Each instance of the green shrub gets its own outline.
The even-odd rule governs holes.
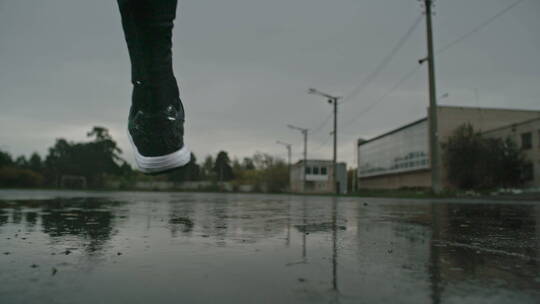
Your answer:
[[[452,185],[460,189],[487,189],[499,187],[513,187],[523,185],[523,171],[527,164],[523,153],[511,139],[489,138],[485,138],[478,132],[476,132],[470,124],[465,124],[457,128],[443,145],[443,152],[444,162],[447,169],[448,179]]]
[[[43,185],[44,179],[42,175],[31,170],[27,169],[22,169],[9,166],[4,167],[0,168],[0,187],[8,188],[21,187],[38,187]]]

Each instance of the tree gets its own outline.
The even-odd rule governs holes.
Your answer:
[[[238,159],[238,158],[235,157],[232,162],[232,169],[234,176],[238,176],[244,169],[242,165]]]
[[[69,142],[64,139],[58,139],[53,147],[49,148],[49,153],[46,158],[45,163],[48,174],[56,181],[63,175],[80,175],[85,176],[88,180],[88,184],[95,187],[99,187],[103,186],[104,178],[105,174],[116,175],[120,175],[122,171],[119,165],[124,162],[119,155],[121,152],[116,143],[109,134],[107,129],[102,127],[94,127],[91,131],[87,133],[87,137],[94,137],[93,141],[80,143]]]
[[[37,152],[34,152],[30,157],[30,158],[28,161],[28,168],[36,172],[41,172],[43,169],[43,164],[42,160],[40,156]]]
[[[460,126],[456,129],[443,146],[444,152],[444,160],[448,170],[448,178],[451,183],[459,188],[469,189],[476,187],[479,183],[478,171],[474,169],[479,165],[483,153],[482,144],[482,139],[479,133],[476,133],[470,124]]]
[[[491,165],[488,169],[489,175],[493,176],[493,183],[495,186],[510,187],[522,185],[524,181],[523,178],[525,168],[528,163],[522,151],[514,141],[509,138],[503,139],[487,139],[486,143],[487,163]]]
[[[214,166],[214,172],[215,172],[217,176],[219,181],[227,181],[231,180],[235,177],[234,176],[231,165],[230,164],[230,159],[226,151],[220,151],[217,156],[216,159]]]
[[[355,183],[356,171],[358,169],[354,168],[352,168],[347,170],[347,192],[349,193],[353,193]]]
[[[203,163],[200,172],[201,176],[201,179],[205,180],[209,180],[212,178],[214,167],[214,161],[212,156],[211,155],[207,155]]]
[[[242,184],[249,184],[254,186],[257,191],[281,192],[287,189],[289,182],[288,164],[283,159],[274,157],[268,154],[258,152],[251,158],[245,158],[244,160],[245,168],[236,178],[237,183]]]
[[[31,170],[13,167],[14,166],[8,166],[0,168],[0,187],[34,187],[41,186],[43,182],[43,176]]]
[[[199,180],[200,176],[200,168],[196,161],[196,156],[191,152],[191,158],[189,163],[184,166],[177,169],[172,172],[168,175],[168,179],[172,181],[180,182],[187,181],[195,181]]]
[[[278,159],[274,158],[270,166],[265,169],[263,175],[263,179],[267,186],[267,190],[270,192],[281,192],[287,189],[289,184],[289,180],[288,167],[287,163],[282,159]]]
[[[470,124],[464,124],[456,129],[453,133],[443,145],[444,161],[447,168],[448,178],[451,183],[455,186],[462,189],[482,189],[498,187],[519,186],[524,182],[521,178],[523,170],[527,163],[522,152],[511,139],[489,138],[485,138],[478,132],[476,132]]]
[[[7,152],[0,150],[0,167],[11,165],[13,162],[11,155]]]
[[[0,151],[0,187],[33,187],[42,186],[44,179],[39,170],[34,170],[24,155],[19,156],[13,161],[8,153]]]
[[[87,133],[87,137],[91,137],[94,136],[96,137],[96,141],[101,141],[112,140],[112,138],[109,133],[107,129],[103,127],[98,126],[94,126],[92,130],[88,132]]]
[[[74,162],[72,152],[72,144],[66,140],[61,138],[56,140],[55,145],[48,149],[48,155],[46,156],[45,163],[46,179],[52,183],[57,184],[59,180],[62,173],[71,173],[75,171],[75,168],[72,168]]]
[[[90,143],[94,145],[96,149],[110,160],[116,161],[121,160],[120,154],[122,153],[121,149],[119,148],[117,144],[112,138],[109,133],[107,129],[103,127],[95,126],[91,131],[87,133],[87,137],[95,137],[94,141]]]
[[[28,161],[27,161],[25,156],[23,155],[21,155],[17,157],[15,161],[15,165],[20,168],[22,168],[24,169],[28,167]]]
[[[257,152],[252,158],[254,166],[257,169],[262,170],[270,168],[273,166],[276,159],[270,155],[265,153]]]
[[[255,168],[255,166],[253,162],[253,159],[248,157],[246,157],[243,159],[242,166],[243,166],[245,170],[254,170]]]

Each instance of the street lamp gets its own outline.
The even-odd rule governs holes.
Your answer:
[[[308,94],[316,95],[321,96],[327,98],[329,104],[333,104],[334,110],[334,129],[333,133],[334,137],[333,158],[333,182],[335,189],[336,194],[339,194],[339,185],[337,177],[337,109],[338,101],[342,97],[333,96],[322,92],[314,88],[308,88]]]
[[[289,124],[287,126],[291,129],[297,130],[301,132],[303,136],[304,140],[304,144],[303,161],[304,165],[303,170],[303,184],[302,191],[305,191],[306,185],[306,175],[307,157],[307,143],[308,131],[310,131],[306,128],[302,128]]]
[[[291,176],[290,178],[291,172],[291,157],[292,151],[291,153],[292,147],[291,149],[292,145],[291,144],[283,142],[278,140],[279,141],[276,141],[277,144],[285,146],[287,150],[288,156],[288,168],[289,183],[290,185]]]

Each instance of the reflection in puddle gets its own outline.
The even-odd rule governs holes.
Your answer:
[[[373,199],[366,205],[363,200],[326,197],[161,193],[89,193],[73,199],[66,193],[61,197],[25,200],[23,192],[15,199],[3,199],[0,191],[0,262],[2,266],[0,292],[2,303],[37,302],[93,303],[103,301],[170,302],[181,299],[187,302],[261,302],[294,302],[319,303],[400,302],[407,303],[480,302],[537,302],[540,296],[539,245],[540,208],[533,204],[507,203],[454,203]]]

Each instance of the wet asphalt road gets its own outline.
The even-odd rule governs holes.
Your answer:
[[[308,196],[180,193],[11,191],[0,191],[0,303],[334,303],[540,303],[540,202],[508,202],[339,198]]]

